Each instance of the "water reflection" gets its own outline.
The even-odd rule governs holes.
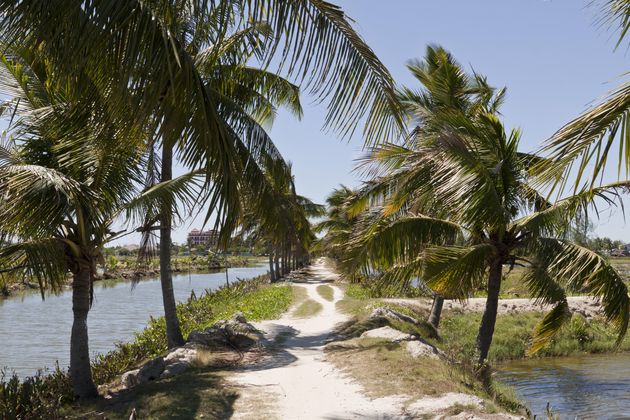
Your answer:
[[[608,355],[588,355],[577,357],[551,359],[538,359],[514,362],[502,365],[497,378],[513,386],[519,395],[530,407],[532,413],[543,419],[546,405],[550,403],[554,413],[559,414],[561,419],[630,419],[630,353]]]
[[[40,368],[54,366],[55,361],[59,360],[60,366],[65,367],[69,362],[69,340],[72,322],[71,297],[70,290],[57,295],[49,295],[44,302],[38,293],[26,293],[10,299],[0,301],[0,366],[14,370],[21,376],[32,375]],[[160,283],[158,279],[141,280],[133,289],[130,282],[98,282],[95,286],[93,306],[88,318],[88,324],[90,339],[90,350],[93,355],[111,350],[116,342],[133,340],[134,332],[144,329],[150,316],[162,316],[163,312]],[[201,296],[205,289],[214,289],[226,283],[225,271],[209,274],[187,274],[175,275],[173,280],[176,300],[181,301],[188,299],[193,291],[197,296]],[[228,269],[229,282],[244,278],[249,278],[266,273],[266,265],[262,266]]]

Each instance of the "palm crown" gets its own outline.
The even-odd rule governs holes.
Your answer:
[[[532,349],[538,350],[569,317],[566,290],[583,290],[600,298],[607,318],[617,326],[620,340],[627,330],[630,303],[624,282],[605,260],[596,253],[565,240],[564,235],[571,223],[598,197],[612,202],[619,190],[626,190],[628,183],[618,183],[584,191],[551,204],[531,184],[530,168],[542,159],[518,151],[520,132],[514,129],[507,134],[496,112],[505,91],[492,89],[480,75],[468,76],[447,52],[437,47],[429,47],[424,62],[410,64],[409,68],[425,88],[418,93],[404,88],[400,94],[415,128],[403,145],[389,144],[374,148],[365,159],[366,171],[378,177],[362,190],[363,199],[354,201],[366,203],[370,197],[377,208],[367,214],[355,235],[355,252],[350,253],[352,259],[383,269],[385,280],[402,282],[418,276],[435,291],[445,296],[464,299],[485,282],[488,289],[488,299],[477,342],[480,363],[486,359],[492,336],[503,265],[523,264],[526,268],[522,279],[535,298],[554,307],[537,328]]]

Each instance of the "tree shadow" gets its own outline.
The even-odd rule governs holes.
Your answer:
[[[135,408],[138,418],[190,419],[196,418],[201,414],[207,418],[229,418],[233,413],[233,406],[239,394],[226,388],[222,378],[217,373],[207,369],[190,369],[192,370],[170,378],[147,382],[131,389],[118,392],[114,394],[108,399],[101,399],[88,402],[82,402],[77,406],[73,407],[73,412],[81,418],[92,419],[115,418],[127,418]]]

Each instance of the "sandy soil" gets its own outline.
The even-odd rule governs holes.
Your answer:
[[[279,320],[260,323],[255,326],[266,332],[268,340],[283,339],[281,348],[271,360],[250,367],[229,378],[240,395],[234,407],[234,419],[399,419],[401,411],[401,398],[391,397],[371,400],[363,395],[361,387],[325,360],[323,348],[329,338],[334,325],[348,318],[335,310],[335,303],[343,297],[342,291],[333,285],[334,297],[332,302],[322,298],[315,290],[318,285],[333,281],[336,276],[320,262],[311,267],[308,277],[303,278],[299,286],[307,289],[308,297],[322,304],[324,309],[314,317],[306,319],[293,319],[290,312]]]
[[[547,311],[553,308],[549,305],[542,305],[532,299],[519,298],[513,299],[500,299],[499,303],[498,314],[504,314],[537,311]],[[601,308],[598,302],[594,298],[586,296],[567,297],[569,305],[571,311],[579,313],[588,318],[601,314]],[[443,309],[446,311],[451,310],[457,310],[473,312],[482,312],[485,308],[486,298],[472,298],[462,302],[455,300],[445,300]],[[411,305],[425,309],[430,311],[431,303],[431,299],[385,299],[385,301],[395,303]]]

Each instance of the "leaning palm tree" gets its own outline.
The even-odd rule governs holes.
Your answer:
[[[567,292],[578,290],[589,293],[600,299],[606,319],[616,327],[619,341],[625,336],[628,325],[630,305],[627,288],[619,274],[598,254],[564,238],[572,223],[598,199],[613,203],[619,193],[630,189],[630,182],[621,182],[582,191],[555,202],[549,202],[531,184],[531,167],[539,161],[536,157],[518,151],[520,131],[507,132],[496,114],[498,98],[479,75],[468,76],[444,50],[430,48],[425,63],[419,63],[417,74],[425,89],[412,95],[416,106],[417,127],[404,145],[390,144],[374,148],[366,159],[370,169],[386,179],[380,186],[388,190],[378,210],[382,216],[360,230],[355,243],[359,257],[375,261],[388,270],[385,274],[392,282],[418,276],[437,293],[461,299],[469,297],[478,287],[485,285],[487,293],[486,305],[478,332],[476,345],[478,365],[484,368],[492,340],[504,267],[525,266],[522,280],[534,298],[553,307],[536,328],[531,351],[538,351],[571,316],[566,297]],[[425,70],[444,73],[450,81],[433,85]],[[431,62],[437,53],[440,65],[434,67]]]
[[[70,343],[70,374],[75,394],[81,397],[94,397],[97,393],[91,374],[88,340],[87,318],[93,295],[92,287],[97,265],[102,259],[102,247],[117,234],[111,231],[112,224],[133,196],[142,179],[144,137],[142,132],[133,128],[105,124],[108,114],[105,106],[96,107],[96,102],[82,103],[82,94],[69,85],[59,83],[36,50],[10,50],[0,57],[0,92],[9,94],[10,99],[3,104],[13,118],[9,127],[10,136],[0,148],[0,272],[37,279],[43,294],[47,286],[57,291],[69,273],[72,277],[72,308],[74,317]],[[68,119],[83,122],[82,126],[66,125]]]

